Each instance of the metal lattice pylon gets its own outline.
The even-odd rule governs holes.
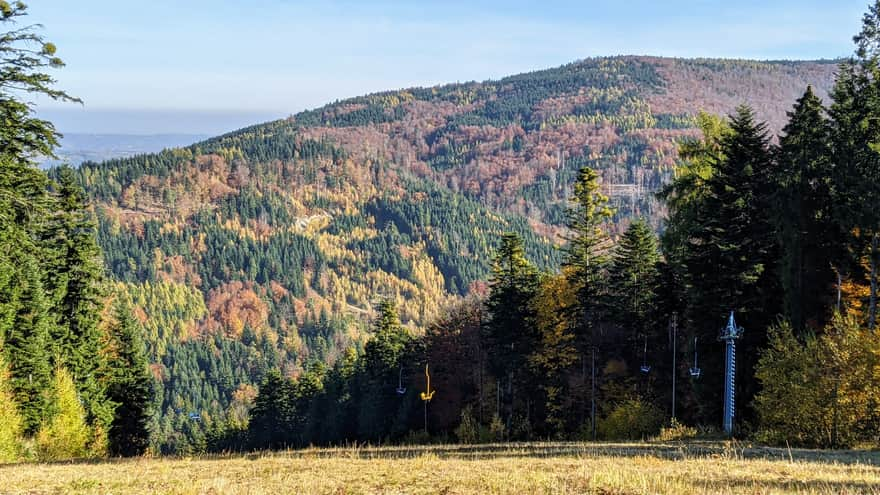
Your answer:
[[[736,347],[735,341],[742,336],[743,328],[737,326],[734,317],[734,312],[731,310],[727,325],[720,335],[719,339],[725,341],[726,345],[724,396],[723,429],[728,436],[732,436],[734,427],[735,393]]]

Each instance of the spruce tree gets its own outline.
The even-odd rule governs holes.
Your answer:
[[[836,203],[836,217],[849,235],[849,251],[853,253],[851,272],[858,277],[862,258],[867,256],[870,290],[867,315],[869,329],[874,330],[877,322],[878,278],[880,274],[880,209],[875,206],[880,203],[880,162],[878,155],[880,148],[880,84],[880,2],[875,2],[863,18],[863,30],[854,38],[857,48],[855,57],[841,64],[832,94],[833,103],[829,112],[832,119],[832,135],[834,155],[835,187],[839,192]]]
[[[85,193],[77,183],[72,169],[63,166],[58,173],[55,198],[55,211],[49,224],[42,233],[42,240],[46,270],[46,289],[52,296],[52,311],[56,318],[53,346],[56,355],[73,376],[86,407],[89,423],[104,428],[112,420],[112,407],[107,402],[104,388],[98,379],[98,370],[102,368],[101,333],[98,326],[103,304],[102,276],[103,262],[96,238],[97,226],[87,207]]]
[[[683,261],[688,287],[687,323],[703,343],[715,340],[730,310],[736,311],[737,322],[747,330],[738,347],[739,393],[742,398],[737,404],[748,404],[755,391],[752,369],[759,349],[765,346],[767,329],[782,307],[777,270],[778,248],[771,219],[774,195],[778,179],[770,152],[766,124],[758,122],[750,108],[741,105],[730,119],[730,133],[722,138],[720,158],[715,161],[714,172],[706,181],[707,192],[702,202],[702,215],[689,232]],[[721,377],[718,373],[701,380],[703,414],[705,419],[718,417],[721,402],[719,396]],[[705,355],[706,368],[721,369],[721,345]]]
[[[804,95],[797,101],[780,138],[777,156],[779,184],[774,220],[781,247],[781,277],[785,300],[785,312],[796,333],[803,332],[807,324],[813,329],[821,329],[829,315],[834,297],[835,266],[840,266],[841,253],[839,247],[845,237],[834,217],[833,173],[830,129],[821,101],[809,86]]]
[[[15,301],[12,318],[12,324],[6,334],[4,350],[6,359],[9,364],[14,395],[22,414],[26,435],[35,433],[46,413],[47,401],[51,379],[49,346],[52,323],[40,276],[41,271],[37,262],[33,257],[24,255],[15,261],[20,264],[17,271],[16,289],[12,295]]]
[[[659,279],[658,265],[660,256],[655,234],[643,219],[635,219],[617,243],[612,253],[609,271],[609,306],[614,317],[618,322],[633,325],[638,334],[647,334],[647,327],[655,317],[656,302]],[[640,337],[637,335],[628,335],[630,339]]]
[[[411,341],[410,336],[400,324],[396,308],[391,300],[383,299],[378,306],[378,315],[373,327],[373,335],[364,346],[363,369],[359,385],[360,408],[357,421],[359,438],[373,440],[380,440],[389,435],[400,403],[400,398],[395,391],[402,366],[413,366],[406,359]]]
[[[658,322],[662,320],[657,313],[658,307],[659,272],[658,267],[660,257],[655,234],[644,220],[636,219],[630,225],[613,250],[609,270],[608,307],[620,336],[615,340],[623,346],[620,354],[634,370],[636,363],[643,359],[643,343],[647,341],[651,348],[655,348],[660,341],[657,334]]]
[[[566,257],[564,263],[568,268],[567,273],[577,293],[577,303],[573,313],[579,333],[581,346],[596,344],[593,332],[604,311],[602,300],[607,288],[606,272],[608,259],[609,240],[603,226],[611,220],[612,210],[607,206],[608,198],[600,192],[598,173],[589,168],[583,168],[579,172],[574,185],[574,196],[571,200],[572,205],[568,213],[569,218],[568,225],[571,232],[566,249]]]
[[[154,389],[154,379],[149,370],[145,344],[140,335],[140,330],[132,316],[129,308],[117,302],[114,311],[114,321],[110,328],[111,349],[109,362],[110,374],[107,389],[107,399],[115,405],[114,415],[109,430],[109,449],[112,456],[135,456],[143,454],[149,446],[150,438],[149,427],[153,413]]]
[[[254,406],[251,411],[248,431],[251,444],[253,448],[262,449],[277,449],[290,446],[289,433],[293,415],[292,406],[293,386],[289,379],[283,377],[279,371],[271,370],[266,375],[259,388],[259,393],[255,399]]]
[[[383,372],[388,369],[397,368],[399,360],[408,340],[408,336],[405,330],[401,326],[396,308],[393,302],[388,299],[383,299],[378,306],[378,315],[373,330],[373,336],[365,345],[364,358],[368,369]]]
[[[604,351],[600,350],[601,340],[601,323],[606,318],[607,272],[609,240],[604,228],[611,219],[613,212],[608,206],[608,199],[600,190],[598,173],[589,168],[582,168],[578,173],[574,186],[574,195],[570,200],[571,205],[568,211],[568,226],[570,230],[563,266],[576,295],[574,305],[566,311],[577,336],[577,346],[582,358],[580,405],[582,424],[587,420],[587,399],[592,403],[591,410],[595,411],[598,387],[595,380],[590,381],[588,395],[587,360],[600,367]]]
[[[531,380],[527,373],[526,358],[529,352],[534,349],[537,339],[536,331],[533,326],[534,310],[532,302],[538,290],[539,276],[534,266],[526,259],[522,240],[517,234],[504,234],[493,262],[489,296],[486,303],[489,320],[484,324],[483,333],[490,371],[496,378],[503,411],[498,412],[509,427],[521,390]]]

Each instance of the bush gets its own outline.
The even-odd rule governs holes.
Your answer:
[[[654,406],[638,398],[625,400],[616,407],[604,418],[598,422],[598,434],[602,439],[611,440],[641,440],[655,435],[659,432],[662,421],[662,413]]]
[[[820,337],[809,335],[799,340],[786,323],[770,330],[769,346],[762,354],[755,374],[763,388],[754,401],[760,422],[755,439],[761,442],[780,445],[787,444],[815,447],[849,447],[865,442],[876,441],[877,434],[875,403],[880,403],[880,343],[875,335],[850,318],[836,316]]]
[[[589,441],[593,440],[593,430],[591,421],[589,419],[581,424],[578,429],[574,432],[572,436],[572,440],[579,441]]]
[[[661,428],[659,435],[656,438],[657,441],[665,442],[678,441],[695,438],[698,434],[697,428],[684,425],[673,418],[669,425]]]
[[[494,414],[489,427],[489,435],[492,441],[503,441],[505,434],[505,427],[503,422],[498,414]]]

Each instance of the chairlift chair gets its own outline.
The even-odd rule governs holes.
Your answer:
[[[689,372],[691,377],[695,378],[699,378],[701,375],[701,370],[698,366],[697,338],[696,336],[694,339],[694,363],[693,367],[689,368]]]
[[[644,338],[644,345],[643,362],[639,369],[643,373],[650,373],[651,367],[647,362],[647,336],[645,333]]]
[[[406,389],[402,384],[402,365],[399,369],[399,383],[396,392],[399,395],[403,395],[406,393]]]

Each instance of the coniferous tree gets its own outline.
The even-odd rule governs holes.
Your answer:
[[[751,108],[740,106],[730,120],[730,132],[722,138],[720,158],[713,164],[714,172],[706,181],[706,194],[701,203],[702,213],[698,223],[691,226],[683,262],[689,288],[688,295],[687,323],[703,343],[713,341],[724,324],[726,314],[734,309],[738,323],[747,329],[738,348],[738,368],[743,378],[738,383],[739,405],[748,404],[756,386],[751,373],[758,353],[766,341],[766,330],[780,310],[781,299],[777,272],[778,250],[771,219],[772,199],[778,179],[775,173],[765,124],[756,121]],[[718,395],[721,381],[720,373],[705,377],[701,386],[703,418],[718,418],[720,402]],[[720,347],[705,356],[706,367],[722,368]]]
[[[537,292],[539,279],[538,272],[526,258],[521,238],[515,234],[504,234],[493,262],[493,272],[490,284],[490,292],[486,304],[489,320],[484,324],[483,332],[489,367],[497,381],[496,388],[503,411],[495,411],[503,418],[509,430],[518,394],[523,384],[529,383],[530,378],[527,374],[526,359],[527,353],[534,348],[537,338],[533,325],[533,307],[531,303]]]
[[[842,255],[840,247],[845,236],[834,216],[833,175],[830,126],[825,116],[821,101],[809,86],[805,93],[796,103],[781,137],[777,154],[779,185],[775,222],[781,249],[781,274],[786,314],[795,332],[800,333],[808,326],[814,329],[822,328],[830,312],[833,300],[835,279],[834,266],[840,266]]]
[[[581,345],[595,345],[593,332],[604,311],[603,305],[601,300],[606,290],[606,279],[608,238],[603,228],[611,218],[612,210],[607,206],[608,198],[601,193],[597,173],[589,168],[584,168],[579,171],[574,187],[574,194],[569,212],[569,227],[572,233],[569,239],[564,263],[569,269],[567,273],[577,292],[577,303],[573,313],[579,333]]]
[[[5,337],[5,356],[10,365],[10,370],[15,398],[21,410],[26,434],[34,434],[46,415],[47,395],[51,379],[49,346],[52,322],[40,277],[40,270],[36,260],[29,256],[24,256],[17,260],[20,264],[17,271],[16,287],[13,297],[16,303],[13,310],[12,323]]]
[[[642,341],[643,337],[647,337],[654,343],[655,337],[652,326],[658,320],[656,316],[659,278],[658,264],[660,259],[656,236],[644,220],[636,219],[625,232],[613,250],[609,270],[609,307],[613,317],[619,326],[628,327],[629,332],[623,335],[629,350]]]
[[[580,396],[581,423],[585,423],[587,418],[587,402],[591,402],[591,410],[595,412],[598,388],[595,378],[591,378],[589,386],[587,380],[587,361],[600,367],[604,355],[600,352],[602,323],[606,315],[607,271],[609,240],[604,229],[606,223],[610,221],[613,212],[608,206],[608,197],[601,193],[598,174],[590,168],[581,168],[575,180],[574,192],[568,212],[568,226],[571,232],[566,248],[563,266],[576,295],[574,305],[567,310],[576,332],[578,348],[581,354],[581,391]]]
[[[84,191],[76,182],[74,171],[67,166],[59,171],[54,215],[42,234],[45,256],[46,289],[52,296],[52,312],[56,317],[53,345],[55,353],[74,378],[79,392],[85,404],[90,423],[105,429],[112,418],[112,407],[107,403],[105,391],[98,377],[98,370],[102,368],[101,335],[98,325],[103,305],[102,274],[103,262],[96,238],[96,225],[87,209]]]
[[[388,299],[383,299],[378,306],[378,316],[373,329],[373,337],[365,344],[364,353],[365,362],[368,369],[381,370],[396,368],[399,363],[400,356],[406,345],[408,340],[406,331],[402,328],[396,308],[393,302]]]
[[[658,197],[664,201],[670,211],[661,240],[664,256],[675,270],[683,265],[682,257],[686,255],[691,233],[699,223],[704,210],[704,203],[709,194],[708,181],[715,171],[716,163],[723,158],[721,141],[731,131],[727,121],[720,117],[701,112],[696,118],[702,136],[683,141],[679,146],[678,152],[681,160],[677,167],[675,178],[659,190]]]
[[[141,331],[132,316],[129,308],[117,302],[114,311],[114,321],[110,328],[111,349],[109,362],[110,374],[107,388],[107,399],[115,405],[113,418],[109,428],[109,452],[115,456],[135,456],[143,454],[149,446],[150,438],[149,426],[153,412],[154,391],[155,381],[148,368],[146,348],[140,335]]]
[[[29,162],[38,156],[51,156],[59,136],[51,122],[34,117],[32,103],[23,101],[19,96],[23,93],[41,94],[58,101],[81,102],[63,91],[53,88],[55,81],[45,70],[61,68],[65,64],[56,54],[56,47],[34,31],[36,26],[27,26],[23,28],[10,28],[0,39],[0,52],[4,53],[0,75],[0,119],[4,124],[0,129],[0,155],[17,157],[21,161]],[[27,6],[22,2],[9,3],[4,1],[0,10],[0,26],[15,24],[19,18],[27,15]]]
[[[608,271],[608,289],[606,300],[608,311],[608,320],[614,331],[609,343],[616,358],[622,359],[623,369],[606,378],[606,395],[604,403],[617,402],[639,396],[646,401],[648,394],[653,393],[658,377],[664,378],[668,373],[658,373],[662,366],[656,357],[667,354],[659,352],[667,340],[660,335],[660,330],[665,328],[664,319],[660,314],[659,286],[660,278],[658,266],[660,257],[655,234],[643,220],[635,219],[612,250]]]
[[[91,433],[86,423],[86,413],[78,395],[74,382],[67,370],[59,366],[55,371],[51,389],[52,398],[49,404],[49,418],[42,424],[37,436],[37,444],[40,457],[46,460],[54,460],[83,457],[89,454],[89,444]]]
[[[253,448],[272,449],[282,448],[290,445],[289,435],[292,413],[292,385],[289,379],[284,378],[278,370],[270,370],[259,387],[259,391],[250,414],[249,433]]]
[[[835,186],[839,192],[835,203],[836,217],[849,235],[849,250],[852,254],[851,274],[860,279],[862,259],[867,257],[868,271],[867,278],[870,285],[867,313],[868,327],[873,330],[877,319],[878,279],[880,271],[880,210],[875,206],[880,203],[880,161],[878,157],[880,137],[880,55],[880,3],[875,3],[864,16],[862,31],[854,38],[857,48],[855,57],[841,64],[831,96],[833,103],[829,111],[832,121],[832,132]]]
[[[381,440],[390,434],[400,401],[395,391],[405,355],[407,355],[411,339],[405,329],[401,326],[395,306],[389,299],[383,299],[378,306],[378,315],[374,325],[373,334],[364,347],[363,368],[358,388],[360,408],[358,416],[358,434],[362,439]]]

